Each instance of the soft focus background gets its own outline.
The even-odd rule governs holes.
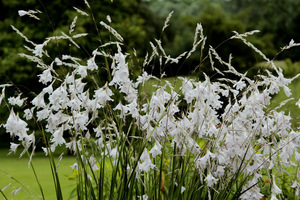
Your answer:
[[[207,40],[206,44],[216,47],[224,41],[232,36],[234,31],[241,33],[252,30],[260,30],[260,33],[247,38],[251,42],[267,56],[272,59],[280,49],[291,41],[300,42],[300,0],[294,0],[162,0],[89,0],[96,23],[94,25],[90,17],[78,17],[75,33],[90,33],[87,38],[78,40],[81,47],[80,51],[67,44],[51,45],[49,52],[59,54],[69,51],[75,56],[83,58],[89,58],[92,51],[99,46],[98,34],[103,42],[110,40],[110,35],[100,27],[99,21],[107,22],[124,37],[126,51],[135,52],[137,57],[132,60],[132,74],[137,75],[141,73],[141,66],[146,53],[151,48],[148,41],[155,41],[154,38],[161,39],[167,54],[175,57],[192,47],[196,24],[201,23],[204,29]],[[78,14],[73,7],[89,12],[83,1],[66,0],[62,1],[56,0],[0,0],[0,84],[12,82],[23,92],[29,94],[37,92],[41,87],[38,83],[37,74],[40,73],[35,64],[29,62],[25,59],[18,56],[19,53],[26,52],[24,39],[18,36],[10,26],[13,25],[34,42],[38,44],[43,42],[45,38],[64,32],[68,33],[69,27],[74,17]],[[234,58],[233,65],[242,72],[249,71],[249,76],[255,76],[261,67],[268,67],[258,55],[239,41],[232,40],[223,44],[218,52],[225,61],[231,52]],[[0,127],[0,168],[9,173],[15,174],[22,181],[28,181],[27,173],[33,173],[27,167],[27,159],[17,159],[18,156],[7,156],[10,141],[9,134],[5,134],[5,129]],[[201,76],[200,72],[205,72],[209,74],[209,67],[202,63],[199,73],[191,73],[199,63],[200,52],[196,52],[191,58],[183,63],[165,66],[162,70],[153,62],[146,70],[157,77],[163,70],[169,78],[181,75]],[[300,72],[300,48],[296,48],[277,55],[274,62],[282,67],[286,76],[291,77]],[[299,78],[291,85],[294,101],[282,108],[286,112],[291,112],[294,127],[299,127],[299,109],[293,105],[300,95]],[[27,17],[19,17],[18,10],[41,10],[44,14],[39,14],[40,21]],[[66,172],[62,172],[63,178],[73,175],[70,167],[72,160],[65,159],[64,164]],[[164,33],[161,32],[165,19],[171,11],[175,11],[168,27]],[[9,113],[3,105],[0,109],[1,123]],[[276,101],[282,101],[285,97],[281,92],[276,98],[272,106],[276,106]],[[37,165],[43,168],[43,158],[37,157]],[[1,187],[4,179],[5,174],[1,173],[0,177]],[[107,19],[108,14],[111,19],[111,24]],[[99,80],[106,79],[99,76]],[[31,185],[33,183],[27,182],[25,184]]]

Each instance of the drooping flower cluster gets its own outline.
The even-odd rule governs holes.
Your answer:
[[[180,91],[176,91],[170,82],[158,87],[146,102],[142,102],[139,91],[146,81],[153,77],[145,72],[135,80],[132,80],[128,69],[127,54],[122,52],[121,43],[124,39],[106,24],[100,23],[114,34],[119,41],[102,46],[116,45],[118,51],[112,55],[98,49],[94,50],[92,58],[83,61],[70,55],[64,55],[60,58],[55,58],[53,63],[47,64],[41,59],[46,54],[43,50],[52,38],[48,38],[43,44],[35,45],[33,55],[21,55],[38,63],[38,67],[44,69],[39,76],[40,80],[45,86],[39,94],[29,103],[24,111],[24,120],[12,109],[7,121],[3,126],[12,137],[17,136],[19,140],[27,150],[31,144],[35,145],[34,133],[28,135],[27,121],[32,120],[34,115],[37,121],[44,125],[44,130],[51,135],[50,142],[50,148],[53,152],[58,145],[65,145],[70,151],[75,152],[84,148],[84,141],[94,136],[93,140],[101,154],[111,158],[114,164],[118,163],[122,147],[117,141],[135,139],[141,141],[142,145],[139,156],[134,157],[135,153],[128,153],[137,164],[128,167],[128,173],[135,173],[137,179],[144,174],[150,173],[157,168],[153,161],[162,154],[167,144],[176,148],[176,156],[189,156],[194,159],[191,167],[198,171],[201,182],[206,183],[208,188],[214,188],[218,182],[225,182],[232,177],[242,168],[244,177],[251,177],[245,185],[245,189],[251,188],[240,197],[244,199],[259,199],[263,197],[257,184],[262,175],[260,170],[265,169],[271,170],[278,163],[287,167],[293,165],[292,158],[293,154],[299,160],[297,149],[300,145],[299,132],[292,130],[289,116],[276,109],[270,111],[266,111],[273,95],[278,93],[282,87],[288,97],[291,93],[287,85],[294,79],[284,78],[282,71],[274,65],[272,61],[268,60],[275,73],[267,71],[267,75],[260,75],[258,80],[250,80],[247,76],[236,71],[230,62],[223,61],[214,49],[210,48],[209,53],[210,62],[213,68],[215,59],[228,68],[227,73],[237,75],[239,80],[228,80],[224,78],[213,82],[205,74],[205,80],[200,81],[181,77],[182,84]],[[85,78],[99,69],[96,60],[98,56],[112,61],[110,67],[112,78],[102,85],[88,88]],[[161,59],[177,61],[184,56],[180,56],[174,60],[164,54],[161,43],[157,41],[158,49],[151,44],[154,52],[150,59],[157,56]],[[197,24],[194,46],[189,54],[195,51],[197,45],[205,42],[201,25]],[[22,107],[24,99],[21,94],[16,97],[9,97],[9,103],[14,106]],[[61,66],[72,69],[62,81],[59,76],[56,68]],[[90,157],[89,162],[94,170],[98,170],[95,157]],[[136,136],[129,134],[132,125],[136,127],[140,134]],[[118,119],[124,123],[129,119],[134,123],[129,127],[118,124]],[[280,189],[276,186],[274,177],[273,192],[273,197],[280,193]],[[244,40],[247,34],[236,34],[232,39],[238,38]],[[11,151],[15,153],[19,144],[11,143]],[[66,39],[74,43],[76,42],[70,37],[64,34],[59,39]],[[187,104],[186,108],[182,111],[178,105],[183,102]],[[220,184],[216,190],[225,189],[226,184]],[[103,115],[107,110],[113,118],[108,118]],[[138,151],[133,146],[126,149],[126,151]],[[158,50],[163,52],[163,56],[159,57]],[[224,113],[217,112],[224,107]],[[215,68],[217,73],[224,74]],[[49,151],[44,147],[46,154]],[[27,14],[22,11],[20,15]],[[5,94],[3,89],[1,97]],[[221,100],[227,98],[226,102]]]

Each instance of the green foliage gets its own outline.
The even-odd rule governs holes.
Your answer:
[[[296,41],[300,41],[299,33],[299,15],[300,1],[296,0],[291,0],[287,1],[283,0],[273,0],[263,1],[259,0],[243,1],[235,0],[227,1],[219,0],[222,4],[225,10],[229,11],[229,12],[238,14],[246,11],[247,14],[240,20],[247,25],[247,29],[256,29],[260,30],[262,36],[268,35],[268,41],[267,38],[261,38],[261,43],[273,43],[275,51],[277,51],[292,39]],[[294,52],[290,53],[284,53],[279,59],[284,59],[288,57],[294,61],[299,60],[299,50],[295,50]],[[262,48],[263,52],[267,52],[268,48]]]
[[[79,16],[76,25],[74,34],[78,33],[87,32],[92,35],[97,35],[91,41],[87,40],[81,42],[83,49],[76,51],[67,45],[59,44],[53,45],[52,49],[47,50],[52,53],[61,52],[68,48],[74,56],[78,55],[86,57],[90,57],[87,52],[110,40],[111,36],[103,31],[99,24],[100,21],[108,22],[106,18],[109,14],[113,22],[110,25],[116,29],[121,30],[120,33],[125,39],[125,47],[131,51],[135,46],[142,46],[143,42],[151,37],[155,34],[155,26],[150,28],[145,25],[153,18],[148,13],[145,6],[141,5],[140,1],[135,0],[125,1],[113,1],[108,0],[102,1],[92,1],[90,4],[93,10],[93,16],[95,20],[95,24],[91,23],[92,14],[88,17],[80,16],[72,7],[76,7],[88,13],[90,13],[83,1],[79,1],[75,2],[70,0],[64,1],[63,5],[60,1],[47,1],[42,4],[36,0],[27,1],[21,4],[14,1],[2,0],[3,5],[1,14],[0,29],[1,34],[0,39],[1,44],[0,55],[0,74],[9,77],[16,84],[30,83],[33,78],[37,75],[38,71],[34,70],[36,67],[17,55],[23,51],[23,39],[16,35],[10,26],[12,24],[31,40],[38,44],[43,42],[43,38],[46,34],[49,37],[55,35],[61,35],[61,31],[68,33],[70,23],[77,14]],[[20,18],[18,15],[18,10],[26,10],[30,8],[41,10],[43,13],[37,16],[41,18],[40,22],[26,16]],[[144,56],[145,48],[139,49],[138,56]],[[0,80],[6,83],[8,78]],[[26,22],[26,28],[22,22]],[[151,25],[156,25],[153,21]]]
[[[141,57],[143,57],[147,48],[144,44],[144,40],[150,40],[155,34],[157,25],[148,9],[138,0],[132,0],[124,1],[118,0],[90,1],[91,10],[90,11],[83,1],[76,1],[68,0],[63,3],[57,0],[49,1],[27,0],[21,4],[17,1],[3,0],[0,3],[1,14],[0,15],[0,41],[1,45],[0,50],[0,83],[12,82],[21,89],[22,92],[33,98],[42,85],[38,83],[37,75],[42,72],[35,65],[17,54],[26,52],[24,45],[33,48],[31,44],[25,43],[23,38],[19,37],[12,28],[11,24],[18,29],[31,40],[38,44],[43,43],[45,37],[58,36],[62,35],[62,31],[67,34],[69,34],[70,25],[75,16],[78,16],[73,35],[79,33],[89,33],[90,37],[84,40],[79,38],[77,41],[81,48],[78,49],[64,41],[59,40],[48,45],[46,49],[50,57],[47,61],[52,62],[56,56],[62,57],[62,52],[70,52],[71,56],[78,57],[87,58],[91,57],[90,52],[106,42],[110,41],[114,39],[99,23],[101,20],[108,24],[107,16],[109,15],[112,21],[110,25],[119,31],[124,38],[124,46],[127,51],[132,53],[136,46],[142,47],[137,50],[138,59],[132,61],[132,66],[137,66],[131,69],[133,74],[136,76],[140,74],[141,69],[137,63],[141,61]],[[37,9],[44,12],[36,15],[41,19],[37,20],[26,16],[21,17],[17,14],[19,10],[29,10],[33,10]],[[105,65],[99,64],[104,60],[97,60],[101,69],[97,79],[105,82],[108,80]],[[82,10],[89,14],[89,17],[80,15],[73,7],[73,6]],[[7,114],[5,110],[0,107],[0,113],[2,117]],[[31,87],[34,82],[36,87]],[[147,26],[148,22],[152,26]],[[10,94],[13,95],[14,91]],[[4,134],[0,132],[0,135]]]
[[[167,50],[172,55],[177,55],[187,49],[192,45],[192,37],[196,22],[203,25],[205,32],[208,37],[207,43],[215,47],[232,35],[232,30],[240,31],[242,32],[252,30],[261,30],[260,34],[249,38],[249,41],[264,53],[267,57],[271,58],[286,44],[293,38],[296,42],[300,41],[299,32],[299,16],[300,1],[296,0],[283,1],[271,0],[267,1],[255,0],[248,1],[232,0],[215,0],[211,1],[203,0],[199,1],[195,0],[176,1],[172,0],[166,0],[162,1],[156,0],[151,0],[149,4],[150,9],[161,18],[165,18],[173,9],[174,12],[173,23],[171,22],[170,30],[163,39]],[[253,65],[263,60],[250,51],[245,51],[250,49],[242,48],[241,42],[235,41],[230,41],[230,43],[223,46],[222,52],[219,52],[223,59],[228,58],[228,54],[232,52],[234,66],[239,70],[243,71],[251,69],[253,76],[256,70]],[[285,52],[277,56],[278,59],[282,60],[289,58],[294,62],[299,60],[299,49],[292,52]],[[190,62],[185,62],[184,65],[185,70],[181,70],[179,74],[183,74],[197,65],[199,60],[199,54],[195,54]],[[166,74],[173,76],[178,70],[171,66],[172,71]],[[178,34],[174,35],[175,31]]]

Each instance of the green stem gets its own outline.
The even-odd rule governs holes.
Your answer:
[[[30,162],[30,165],[34,174],[36,180],[38,185],[41,192],[42,198],[44,200],[45,199],[44,194],[42,187],[38,178],[34,167],[32,162]]]
[[[4,198],[5,200],[9,200],[8,199],[5,194],[4,194],[2,190],[0,190],[0,192]]]
[[[161,199],[160,193],[161,189],[161,184],[163,169],[163,165],[164,151],[164,146],[162,149],[161,160],[160,167],[159,182],[158,194],[158,198]]]
[[[170,198],[172,200],[174,196],[173,193],[174,195],[174,181],[175,183],[174,176],[175,172],[176,160],[176,142],[174,146],[173,157],[172,172],[171,178],[171,182],[170,195],[171,195]]]

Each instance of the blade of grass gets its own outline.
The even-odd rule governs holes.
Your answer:
[[[172,161],[171,178],[170,196],[170,199],[172,200],[174,196],[173,193],[174,195],[174,180],[175,182],[174,178],[175,174],[176,158],[176,142],[174,146]]]
[[[158,198],[161,199],[161,198],[160,194],[162,185],[161,186],[162,182],[161,184],[163,172],[163,163],[164,153],[165,143],[162,148],[161,160],[159,161],[161,161],[160,166],[159,177],[159,181],[158,194]]]
[[[3,192],[1,188],[0,192],[4,198],[5,200],[9,200],[8,199],[4,193]]]

